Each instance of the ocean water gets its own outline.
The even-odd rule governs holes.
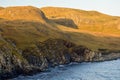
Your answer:
[[[86,62],[82,63],[71,63],[67,65],[61,65],[54,68],[49,69],[47,72],[42,72],[42,73],[31,76],[20,76],[12,80],[120,80],[120,59],[117,60],[108,61],[102,62],[96,62],[90,63],[92,62],[84,63]]]

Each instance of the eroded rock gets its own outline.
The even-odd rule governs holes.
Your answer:
[[[39,72],[44,71],[49,67],[52,67],[57,65],[66,64],[72,62],[76,62],[93,61],[101,61],[115,59],[120,57],[120,53],[118,52],[111,51],[107,50],[100,49],[99,51],[93,51],[86,47],[81,45],[77,46],[77,45],[71,42],[65,40],[57,39],[49,39],[45,41],[37,43],[35,47],[28,47],[23,50],[19,53],[19,48],[18,50],[15,46],[11,47],[7,45],[2,46],[0,49],[0,79],[4,79],[11,78],[15,77],[21,74],[23,74],[27,75]]]

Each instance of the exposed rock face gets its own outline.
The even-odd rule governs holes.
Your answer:
[[[66,64],[71,62],[75,62],[92,61],[102,61],[106,60],[115,59],[120,57],[120,53],[116,52],[118,53],[113,52],[111,53],[107,53],[104,51],[95,52],[91,50],[84,46],[78,46],[73,43],[70,42],[65,40],[57,39],[49,39],[45,41],[41,43],[42,42],[40,42],[36,44],[36,47],[31,48],[31,47],[24,49],[21,54],[16,50],[18,49],[10,48],[8,47],[10,46],[4,46],[1,48],[0,49],[0,79],[5,79],[15,77],[18,75],[23,74],[29,74],[38,72],[43,71],[44,71],[49,67],[50,67],[62,64]]]
[[[16,54],[16,51],[13,49],[8,48],[10,47],[4,46],[1,48],[0,49],[0,79],[8,78],[12,77],[16,77],[15,76],[20,74],[23,73],[23,75],[26,70],[27,68],[28,70],[28,66],[29,66],[27,62],[25,62],[27,61],[23,59],[20,55],[21,54]]]
[[[92,61],[102,61],[115,59],[120,58],[120,51],[113,51],[105,49],[106,50],[100,50],[96,53],[95,54]]]

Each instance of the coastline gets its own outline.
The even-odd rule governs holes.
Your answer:
[[[37,44],[37,48],[30,48],[23,51],[22,54],[20,54],[16,56],[15,54],[10,54],[12,53],[10,52],[14,50],[11,50],[7,47],[4,47],[4,49],[1,49],[0,59],[3,61],[0,63],[1,67],[2,68],[0,68],[2,72],[0,74],[0,79],[4,80],[17,77],[17,76],[22,75],[30,75],[45,71],[47,69],[50,67],[54,67],[60,65],[68,64],[72,62],[98,62],[112,60],[120,58],[120,54],[119,50],[116,54],[113,50],[113,52],[106,53],[106,50],[97,52],[95,52],[91,50],[84,46],[78,46],[73,43],[64,40],[58,39],[50,39],[42,43]]]

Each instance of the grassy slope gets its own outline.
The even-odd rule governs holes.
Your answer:
[[[47,19],[44,14],[43,12],[36,8],[29,6],[27,7],[9,7],[5,9],[0,11],[0,32],[2,36],[1,37],[1,44],[2,46],[3,42],[7,41],[8,42],[14,42],[18,47],[23,48],[27,47],[28,46],[35,46],[35,42],[36,43],[39,41],[43,41],[49,38],[57,38],[62,37],[62,31],[58,30],[57,27],[53,27],[56,25],[54,23],[48,20]]]
[[[35,46],[34,44],[38,42],[39,41],[43,41],[50,38],[57,38],[61,37],[62,39],[62,32],[58,30],[57,32],[56,29],[58,28],[54,28],[52,27],[51,29],[51,25],[43,24],[39,22],[35,22],[21,21],[3,21],[5,22],[0,21],[0,25],[2,26],[0,26],[2,38],[7,41],[9,42],[10,41],[15,42],[15,43],[18,47],[23,48],[29,46]]]
[[[76,25],[77,25],[78,29],[67,28],[62,26],[63,27],[59,27],[60,30],[61,28],[61,30],[66,32],[66,33],[70,34],[71,38],[72,39],[68,39],[78,44],[86,45],[87,46],[93,49],[102,48],[116,49],[120,49],[120,22],[119,24],[120,20],[120,17],[112,16],[104,14],[94,11],[87,11],[75,9],[66,8],[52,7],[43,7],[45,8],[41,8],[41,9],[50,20],[52,20],[56,22],[55,20],[65,19],[69,19],[73,20]],[[60,23],[61,22],[57,23],[60,24]]]
[[[119,35],[120,33],[120,17],[109,16],[109,15],[104,14],[94,11],[87,11],[75,9],[66,8],[52,7],[45,7],[41,9],[49,19],[57,20],[60,19],[69,19],[73,20],[76,25],[78,26],[79,30],[82,30],[90,32],[105,33]]]
[[[1,33],[0,40],[0,44],[1,46],[4,44],[8,43],[12,45],[13,45],[13,43],[19,48],[23,49],[30,46],[34,47],[37,42],[47,40],[45,39],[54,38],[59,38],[68,40],[73,42],[79,45],[84,45],[90,48],[95,50],[99,48],[120,49],[120,41],[118,25],[118,17],[107,16],[108,15],[101,14],[97,12],[90,12],[77,10],[71,9],[64,9],[64,13],[63,11],[59,12],[59,8],[54,9],[48,8],[43,8],[44,13],[40,10],[37,8],[29,6],[30,7],[12,7],[4,9],[0,11],[0,35]],[[68,22],[68,24],[64,25],[64,23],[61,25],[54,22],[56,19],[61,19],[61,16],[63,20],[68,14],[68,18],[72,17],[71,18]],[[113,28],[106,28],[104,29],[111,33],[109,33],[105,34],[104,31],[101,33],[99,33],[101,29],[101,26],[104,27],[106,27],[101,25],[107,23],[108,25],[112,24],[112,27]],[[77,25],[78,29],[69,28],[69,23],[72,19],[76,25]],[[79,23],[78,15],[81,14],[80,16],[82,21],[82,22]],[[91,21],[95,21],[95,24],[91,23]],[[98,35],[102,34],[106,36],[98,36]],[[69,12],[72,16],[69,16],[68,13]],[[114,22],[115,21],[116,21],[116,25],[113,24]],[[104,21],[101,21],[105,19],[108,19]],[[51,20],[51,18],[54,19],[55,19],[55,20]],[[109,31],[109,29],[112,30],[114,31]],[[73,17],[77,16],[75,19]],[[89,22],[84,22],[87,20]],[[48,11],[48,10],[49,9],[49,12],[45,12]],[[49,19],[45,18],[48,17]],[[96,35],[94,34],[97,34],[97,37]],[[92,17],[94,16],[95,18]],[[87,28],[90,27],[92,28]],[[93,28],[95,29],[90,29]],[[94,24],[94,28],[93,26]]]

